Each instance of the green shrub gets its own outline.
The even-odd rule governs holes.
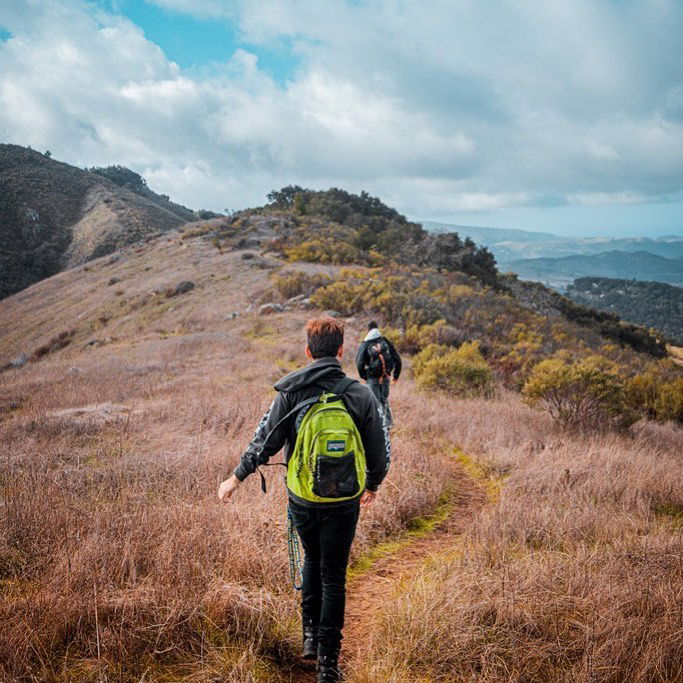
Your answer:
[[[677,372],[676,368],[667,362],[651,363],[646,370],[630,378],[626,386],[629,401],[633,409],[648,418],[662,422],[670,420],[683,422],[683,377],[676,376]]]
[[[328,275],[322,273],[314,274],[309,274],[302,271],[294,271],[281,274],[274,279],[274,286],[281,296],[288,299],[302,294],[309,296],[317,289],[330,283],[331,279]]]
[[[380,325],[382,335],[391,342],[397,349],[400,345],[402,337],[401,331],[393,327],[385,325]]]
[[[413,367],[415,378],[419,387],[442,389],[463,397],[482,396],[492,396],[494,389],[494,384],[492,371],[479,350],[479,342],[464,342],[458,349],[447,346],[436,344],[430,344],[415,357]]]
[[[353,245],[329,238],[322,237],[302,242],[285,249],[285,254],[290,261],[302,261],[335,264],[363,263],[364,259],[362,252]]]
[[[653,368],[649,368],[645,372],[637,374],[628,381],[627,386],[628,398],[634,410],[641,412],[644,416],[650,419],[655,419],[657,414],[656,405],[663,379]]]
[[[344,269],[340,271],[333,282],[315,292],[310,300],[319,308],[336,310],[346,315],[351,315],[362,312],[372,313],[392,325],[402,327],[428,324],[443,317],[443,304],[435,297],[428,278],[424,276],[415,276],[395,266],[391,271],[376,268],[370,269]]]
[[[558,425],[567,429],[627,428],[639,417],[629,403],[623,379],[616,364],[600,356],[592,355],[575,361],[563,356],[546,359],[535,365],[523,387],[523,392],[529,405],[540,405],[549,412]]]
[[[683,424],[683,377],[679,377],[661,385],[655,405],[655,412],[657,420],[662,421],[672,420]]]
[[[457,348],[461,346],[466,340],[465,334],[457,328],[448,324],[445,320],[441,319],[433,323],[424,325],[412,325],[407,328],[404,335],[399,344],[401,350],[411,353],[415,353],[433,344]]]

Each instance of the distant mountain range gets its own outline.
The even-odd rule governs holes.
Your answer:
[[[191,210],[169,201],[167,197],[151,192],[138,175],[119,166],[89,171],[56,161],[41,153],[16,145],[0,144],[0,299],[5,297],[59,271],[113,251],[121,246],[139,241],[149,234],[171,230],[198,217]]]
[[[571,256],[579,254],[596,254],[613,251],[634,252],[643,251],[668,258],[683,257],[683,236],[672,235],[655,238],[642,237],[624,238],[591,237],[585,238],[578,238],[565,237],[545,232],[534,232],[526,230],[468,226],[423,221],[422,225],[428,230],[442,232],[457,231],[461,237],[470,236],[478,245],[488,247],[501,265],[519,259]]]
[[[576,277],[597,276],[667,282],[676,285],[683,285],[683,236],[667,236],[656,238],[639,237],[629,238],[569,238],[542,232],[537,233],[523,230],[453,225],[423,221],[425,228],[435,231],[457,230],[461,236],[470,236],[478,245],[487,246],[496,258],[500,270],[515,272],[523,279],[540,281],[554,288],[564,290]]]

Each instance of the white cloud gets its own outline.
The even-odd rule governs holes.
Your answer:
[[[166,10],[191,15],[199,18],[230,17],[233,13],[235,3],[222,0],[155,0],[149,4],[154,4],[159,6]]]
[[[493,210],[555,201],[593,205],[656,201],[679,192],[683,184],[683,49],[683,7],[676,1],[605,3],[598,0],[538,0],[479,3],[468,0],[437,0],[429,5],[388,0],[369,0],[353,5],[341,0],[192,0],[154,0],[166,10],[237,22],[246,42],[259,46],[290,45],[303,62],[283,88],[261,69],[253,49],[238,49],[229,61],[203,73],[182,71],[130,21],[80,0],[45,3],[38,0],[18,0],[0,18],[13,36],[0,44],[0,132],[5,140],[51,149],[55,156],[81,165],[123,163],[145,173],[152,187],[188,204],[222,209],[261,203],[269,189],[290,183],[366,189],[415,214]]]
[[[647,203],[650,199],[646,195],[628,192],[585,192],[573,194],[567,197],[570,203],[596,206],[622,204],[626,205]]]

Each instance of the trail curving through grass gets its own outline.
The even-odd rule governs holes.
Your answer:
[[[463,461],[474,462],[456,448],[449,448],[442,457],[448,482],[445,495],[432,515],[416,520],[414,525],[397,539],[377,545],[350,567],[347,591],[346,623],[342,659],[348,683],[368,683],[372,681],[370,656],[378,622],[381,618],[386,596],[401,590],[401,585],[410,580],[415,571],[436,556],[458,551],[461,537],[481,508],[492,501],[489,478],[483,473],[470,471]]]

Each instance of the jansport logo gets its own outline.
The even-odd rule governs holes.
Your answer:
[[[328,440],[327,443],[327,452],[343,452],[345,449],[345,440]]]

